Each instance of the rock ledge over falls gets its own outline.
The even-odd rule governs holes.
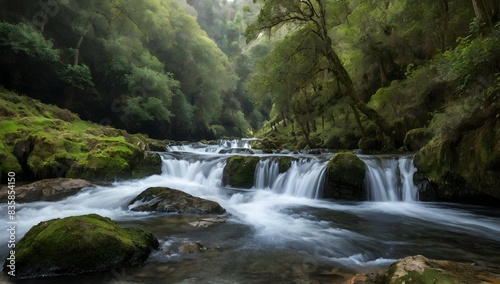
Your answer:
[[[50,201],[58,201],[75,194],[84,188],[93,187],[93,185],[88,181],[80,179],[60,178],[56,178],[54,179],[45,179],[32,183],[16,187],[16,201],[21,202]],[[3,187],[0,193],[0,202],[7,202],[7,190]]]
[[[42,222],[31,228],[16,246],[16,260],[15,265],[17,278],[28,278],[45,277],[59,275],[75,275],[90,272],[103,271],[141,265],[145,262],[152,250],[158,249],[159,245],[158,240],[149,232],[140,229],[130,228],[122,228],[110,219],[94,214],[79,216],[74,216]],[[3,266],[4,273],[7,273],[9,263],[7,259]]]
[[[190,195],[181,191],[165,187],[153,187],[147,189],[144,191],[129,203],[129,208],[134,211],[150,211],[167,212],[185,214],[222,214],[227,211],[216,202],[207,200]]]

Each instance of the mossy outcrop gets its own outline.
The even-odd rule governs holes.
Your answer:
[[[146,152],[143,159],[142,160],[133,171],[132,173],[132,177],[135,178],[140,178],[148,176],[162,173],[162,161],[160,155],[160,154],[152,152]]]
[[[465,131],[457,135],[435,137],[415,155],[415,166],[428,177],[429,181],[437,186],[437,196],[439,200],[474,202],[496,205],[500,204],[500,157],[500,119],[487,121],[482,127],[472,130]]]
[[[154,187],[152,188],[148,188],[130,202],[129,205],[133,211],[151,211],[166,212],[184,214],[222,214],[226,212],[217,202],[212,201],[196,197],[181,191],[165,187]]]
[[[65,177],[93,179],[111,179],[131,177],[134,171],[136,176],[141,176],[139,167],[145,158],[151,160],[144,152],[149,150],[149,145],[161,146],[162,142],[156,142],[144,135],[138,134],[130,134],[122,130],[83,121],[76,115],[67,110],[41,103],[36,100],[13,93],[0,88],[0,159],[0,172],[3,181],[9,171],[16,172],[17,177],[26,180]]]
[[[124,229],[110,219],[95,214],[76,216],[42,222],[31,228],[16,246],[16,278],[27,278],[44,277],[56,275],[72,275],[98,271],[104,271],[131,266],[140,266],[145,262],[152,250],[158,249],[159,244],[156,238],[150,233],[140,229],[128,228]],[[4,261],[4,272],[9,271],[6,266],[10,263]]]
[[[230,186],[238,188],[250,188],[254,185],[255,175],[255,170],[256,166],[260,159],[259,157],[249,156],[232,156],[227,159],[223,172],[222,182],[223,186]]]
[[[499,275],[494,271],[489,271],[483,267],[480,267],[471,263],[465,263],[443,260],[437,260],[429,259],[420,255],[403,258],[397,261],[388,268],[381,282],[389,284],[418,283],[445,283],[449,284],[472,283],[496,283],[493,279],[498,279]]]
[[[328,163],[326,171],[322,198],[331,198],[341,200],[361,200],[363,191],[366,168],[365,164],[354,154],[351,152],[341,152],[332,157]]]
[[[427,128],[417,128],[411,130],[407,132],[404,140],[404,144],[406,148],[410,151],[417,151],[423,147],[433,138],[433,134],[431,130]]]

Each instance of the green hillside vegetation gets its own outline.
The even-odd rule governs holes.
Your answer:
[[[6,0],[1,0],[0,5],[0,84],[11,90],[16,90],[47,103],[55,104],[79,114],[83,119],[112,125],[129,131],[146,133],[155,138],[186,139],[214,138],[226,135],[245,136],[250,127],[247,119],[257,126],[263,120],[262,116],[246,98],[240,83],[249,72],[244,66],[251,59],[234,55],[240,54],[244,21],[251,17],[251,8],[247,5],[244,13],[243,6],[219,3],[227,13],[217,15],[218,25],[225,30],[218,31],[225,44],[217,45],[200,26],[193,15],[188,14],[185,10],[197,13],[192,6],[175,0],[144,0],[132,2],[117,0],[79,2],[71,0],[42,2],[31,0],[16,3]]]
[[[10,170],[20,177],[27,179],[37,179],[57,177],[75,177],[95,179],[111,179],[131,176],[136,170],[141,171],[138,166],[145,157],[145,151],[153,147],[158,147],[159,141],[155,141],[142,134],[131,135],[122,130],[83,121],[76,115],[67,110],[51,105],[43,104],[36,100],[0,88],[0,171],[3,179]]]

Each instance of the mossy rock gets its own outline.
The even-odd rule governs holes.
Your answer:
[[[342,152],[337,154],[331,158],[327,166],[323,191],[323,198],[331,198],[341,200],[362,200],[362,194],[364,183],[366,168],[365,164],[357,156],[351,152]]]
[[[281,156],[278,158],[279,172],[279,173],[283,173],[288,171],[290,168],[292,164],[292,161],[296,160],[295,158],[286,156]]]
[[[71,168],[66,175],[73,178],[98,179],[109,179],[131,177],[133,169],[135,169],[144,158],[144,152],[130,144],[124,141],[116,140],[101,140],[88,154],[84,159],[81,159],[71,166]]]
[[[153,175],[158,175],[162,173],[162,161],[160,155],[160,154],[152,152],[146,152],[143,159],[136,167],[134,171],[133,169],[132,176],[134,178],[141,178]]]
[[[165,187],[154,187],[152,188],[148,188],[130,202],[129,205],[133,211],[152,211],[185,214],[222,214],[226,212],[217,202],[207,200],[193,196],[181,191]],[[139,202],[139,205],[134,203]]]
[[[17,174],[19,176],[21,174],[22,170],[21,166],[18,161],[16,157],[13,155],[8,146],[6,146],[1,140],[0,143],[0,177],[2,181],[6,181],[7,180],[7,176],[9,172],[13,172]]]
[[[407,132],[405,137],[404,140],[404,144],[406,148],[410,151],[417,151],[423,147],[432,139],[433,135],[432,131],[426,128],[416,128],[418,129],[413,129]]]
[[[223,186],[230,186],[238,188],[250,188],[254,185],[255,175],[255,169],[257,164],[260,160],[260,157],[246,156],[232,156],[227,159],[223,172],[222,182]]]
[[[435,137],[415,154],[415,165],[429,180],[437,186],[436,194],[439,200],[465,202],[492,205],[500,205],[500,181],[500,142],[500,119],[495,122],[489,120],[480,128],[468,131],[452,137],[443,136]]]
[[[17,176],[25,179],[41,179],[66,177],[107,180],[119,178],[130,178],[144,159],[144,153],[152,145],[160,146],[163,142],[148,138],[145,134],[130,134],[122,130],[83,121],[76,115],[67,110],[45,104],[27,97],[18,95],[0,88],[0,104],[4,110],[0,110],[0,161],[0,175],[5,176],[8,171],[15,171]]]
[[[486,279],[496,279],[500,276],[498,271],[492,271],[486,268],[470,263],[465,263],[443,260],[437,260],[429,259],[421,255],[417,255],[398,260],[389,267],[386,272],[383,279],[383,283],[394,284],[415,283],[415,284],[438,283],[454,284],[469,283],[496,283],[494,282],[485,282]]]
[[[98,271],[104,271],[132,266],[140,266],[145,262],[152,250],[158,249],[159,245],[158,240],[150,233],[140,229],[128,228],[122,228],[110,219],[95,214],[76,216],[42,222],[31,228],[16,246],[16,278],[27,278],[44,277],[58,275],[72,275]],[[10,263],[6,260],[3,267],[5,273],[10,270],[6,266]]]
[[[369,153],[382,150],[381,149],[383,144],[379,139],[375,138],[367,137],[369,138],[361,138],[358,143],[358,147],[361,151],[365,153]]]

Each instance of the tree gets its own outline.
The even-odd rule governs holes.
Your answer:
[[[248,41],[255,39],[261,32],[266,31],[268,32],[285,27],[292,29],[298,27],[305,27],[311,31],[317,38],[320,44],[319,52],[324,56],[328,63],[328,69],[343,86],[345,95],[352,99],[354,106],[357,108],[371,120],[395,143],[400,145],[402,141],[393,133],[393,129],[377,111],[366,104],[356,90],[350,76],[344,66],[338,55],[334,50],[332,46],[332,40],[329,34],[330,28],[327,24],[327,12],[326,5],[330,2],[323,0],[263,0],[264,4],[260,11],[257,21],[248,27],[245,34]]]

